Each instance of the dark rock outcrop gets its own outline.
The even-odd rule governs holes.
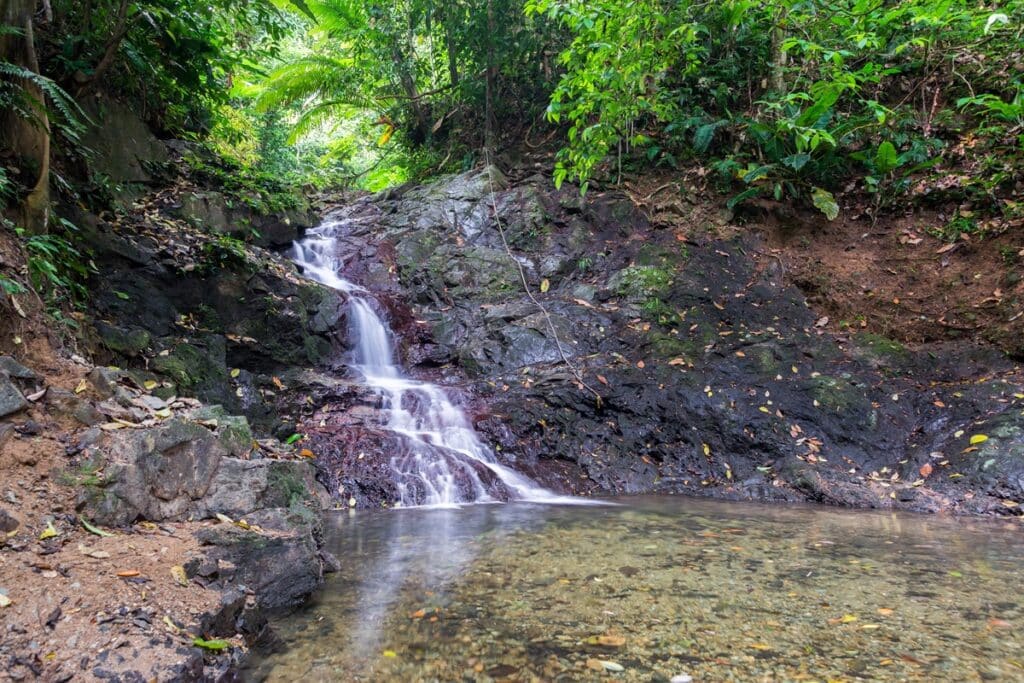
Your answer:
[[[494,168],[415,188],[401,188],[355,202],[338,213],[348,232],[341,241],[348,279],[371,286],[388,310],[391,324],[403,338],[401,353],[415,372],[453,381],[471,377],[478,426],[508,462],[558,489],[581,493],[694,493],[732,498],[811,500],[842,505],[1013,512],[1021,496],[1021,426],[1024,391],[1020,370],[996,351],[966,343],[911,349],[877,335],[853,332],[839,338],[820,329],[800,290],[788,283],[782,266],[753,235],[715,237],[652,226],[624,194],[590,194],[584,202],[571,190],[555,191],[542,179],[532,178],[513,186]],[[389,501],[388,440],[351,411],[374,409],[355,389],[336,387],[319,395],[326,403],[307,424],[338,489],[365,505]],[[544,310],[523,292],[520,271]],[[989,440],[971,445],[972,435]]]
[[[281,385],[281,377],[294,368],[330,366],[346,341],[344,296],[298,276],[290,261],[258,248],[231,242],[169,222],[112,224],[83,220],[83,232],[99,268],[93,285],[97,355],[106,363],[136,369],[139,381],[157,381],[159,395],[188,395],[223,406],[231,413],[244,414],[261,432],[272,432],[285,422],[289,402],[304,403],[303,387]]]

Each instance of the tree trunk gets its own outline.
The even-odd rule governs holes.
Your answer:
[[[495,80],[495,65],[493,41],[496,31],[493,0],[487,0],[487,25],[488,29],[486,58],[485,95],[485,111],[484,144],[485,150],[491,153],[496,152],[494,100]]]
[[[785,31],[782,25],[786,18],[785,10],[781,10],[776,18],[771,35],[771,64],[770,89],[780,95],[786,94],[785,71],[787,63],[787,54],[782,47],[786,37]]]
[[[11,111],[0,111],[0,153],[13,157],[21,173],[21,178],[30,191],[16,210],[15,221],[31,233],[42,233],[46,231],[49,215],[50,196],[49,191],[50,126],[45,112],[39,112],[34,120],[29,120]],[[0,60],[40,73],[35,49],[33,18],[37,0],[0,0],[0,23],[20,29],[21,35],[0,35]],[[45,105],[45,95],[39,87],[29,82],[22,82],[18,85],[23,88],[28,98]]]
[[[453,88],[457,87],[460,79],[459,75],[457,57],[457,47],[455,38],[453,25],[454,17],[450,15],[445,17],[445,35],[450,83]]]
[[[414,120],[413,129],[410,133],[410,137],[415,144],[421,144],[426,141],[430,128],[426,110],[417,87],[415,77],[409,68],[408,62],[397,45],[392,50],[392,58],[395,64],[401,86],[410,104]]]

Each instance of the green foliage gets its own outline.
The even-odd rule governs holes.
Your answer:
[[[555,170],[555,181],[578,180],[584,191],[595,174],[616,177],[633,146],[651,161],[675,166],[682,154],[696,157],[718,172],[724,183],[741,187],[730,203],[732,207],[754,198],[805,197],[831,219],[840,212],[833,193],[852,176],[863,178],[863,189],[878,194],[879,205],[908,189],[908,178],[937,164],[960,131],[951,102],[1023,141],[1024,103],[1019,76],[1007,82],[1005,73],[1018,73],[1024,1],[1008,0],[996,8],[960,0],[904,0],[895,4],[863,0],[729,0],[719,3],[658,0],[529,0],[525,10],[532,16],[542,15],[568,30],[573,40],[558,58],[566,71],[550,99],[548,118],[567,127],[567,139]],[[601,165],[610,155],[616,158],[611,170]]]
[[[190,169],[194,180],[201,185],[221,191],[230,199],[244,204],[264,215],[283,212],[299,208],[302,203],[301,192],[286,179],[257,163],[251,164],[242,163],[228,156],[223,156],[201,147],[198,151],[185,154],[184,160]]]
[[[296,108],[290,141],[343,137],[345,161],[350,161],[352,179],[371,189],[453,167],[470,149],[483,143],[488,80],[493,85],[494,125],[506,120],[525,121],[549,92],[548,81],[553,74],[546,62],[555,30],[532,24],[523,16],[519,0],[471,0],[442,4],[429,0],[404,0],[386,5],[346,0],[305,0],[296,14],[310,23],[310,40],[286,59],[261,82],[257,105],[262,111]],[[438,156],[418,154],[423,147],[446,150]]]
[[[25,232],[20,228],[15,231],[23,238],[30,284],[46,301],[52,315],[58,315],[64,306],[82,307],[86,302],[89,294],[86,284],[87,279],[96,270],[94,265],[75,243],[78,230],[71,222],[61,219],[53,232],[47,234],[26,236]],[[74,326],[73,321],[61,317],[62,321]]]
[[[56,128],[72,141],[77,141],[84,128],[87,117],[71,96],[53,80],[20,66],[0,60],[0,111],[10,112],[36,126],[42,127],[48,124]],[[27,89],[26,85],[35,86],[45,99],[40,100]],[[3,194],[4,177],[0,177],[0,194]]]
[[[54,22],[39,50],[52,78],[84,91],[101,83],[105,89],[127,95],[145,105],[143,110],[156,126],[178,134],[188,131],[208,132],[215,104],[226,102],[235,74],[256,68],[256,63],[275,54],[289,27],[288,17],[269,0],[212,0],[199,4],[183,0],[51,0]]]
[[[204,243],[202,249],[203,253],[206,258],[204,268],[209,271],[247,267],[250,263],[245,244],[242,240],[228,235],[222,235]]]

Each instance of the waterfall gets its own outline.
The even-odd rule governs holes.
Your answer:
[[[393,336],[377,309],[375,301],[368,290],[339,276],[343,265],[337,255],[337,241],[346,226],[345,221],[326,221],[293,244],[293,259],[311,279],[348,294],[354,351],[353,365],[362,377],[362,381],[381,398],[382,427],[398,436],[404,448],[390,460],[402,506],[443,506],[508,499],[548,502],[569,501],[544,489],[528,478],[499,463],[492,452],[479,438],[466,415],[439,386],[405,376],[394,360]]]

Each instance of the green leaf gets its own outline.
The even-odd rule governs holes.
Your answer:
[[[760,188],[750,188],[736,195],[728,200],[726,204],[727,208],[732,209],[749,199],[759,195],[761,192]]]
[[[794,154],[787,157],[782,160],[782,163],[795,171],[800,171],[807,163],[811,158],[810,154],[803,153],[799,154]]]
[[[695,150],[700,153],[705,152],[710,146],[713,141],[717,129],[723,125],[726,121],[720,121],[703,125],[697,128],[694,134],[694,140],[693,145]]]
[[[111,537],[115,535],[96,527],[88,522],[83,516],[79,516],[79,520],[83,527],[89,532],[95,535],[103,537]]]
[[[231,647],[231,645],[228,641],[217,639],[219,640],[205,640],[200,637],[193,638],[193,645],[207,650],[216,651],[222,651]]]
[[[812,201],[815,207],[819,209],[826,217],[830,221],[835,219],[839,213],[839,207],[833,195],[829,192],[821,188],[815,187],[812,192]]]
[[[899,163],[897,152],[893,144],[888,141],[884,141],[879,147],[875,156],[874,162],[877,172],[881,174],[886,174],[898,167]]]
[[[286,445],[290,445],[294,444],[302,439],[303,434],[296,433],[289,437],[285,442]]]
[[[766,165],[762,165],[748,171],[742,175],[742,179],[745,183],[750,184],[762,178],[766,177],[773,166],[771,163]]]

